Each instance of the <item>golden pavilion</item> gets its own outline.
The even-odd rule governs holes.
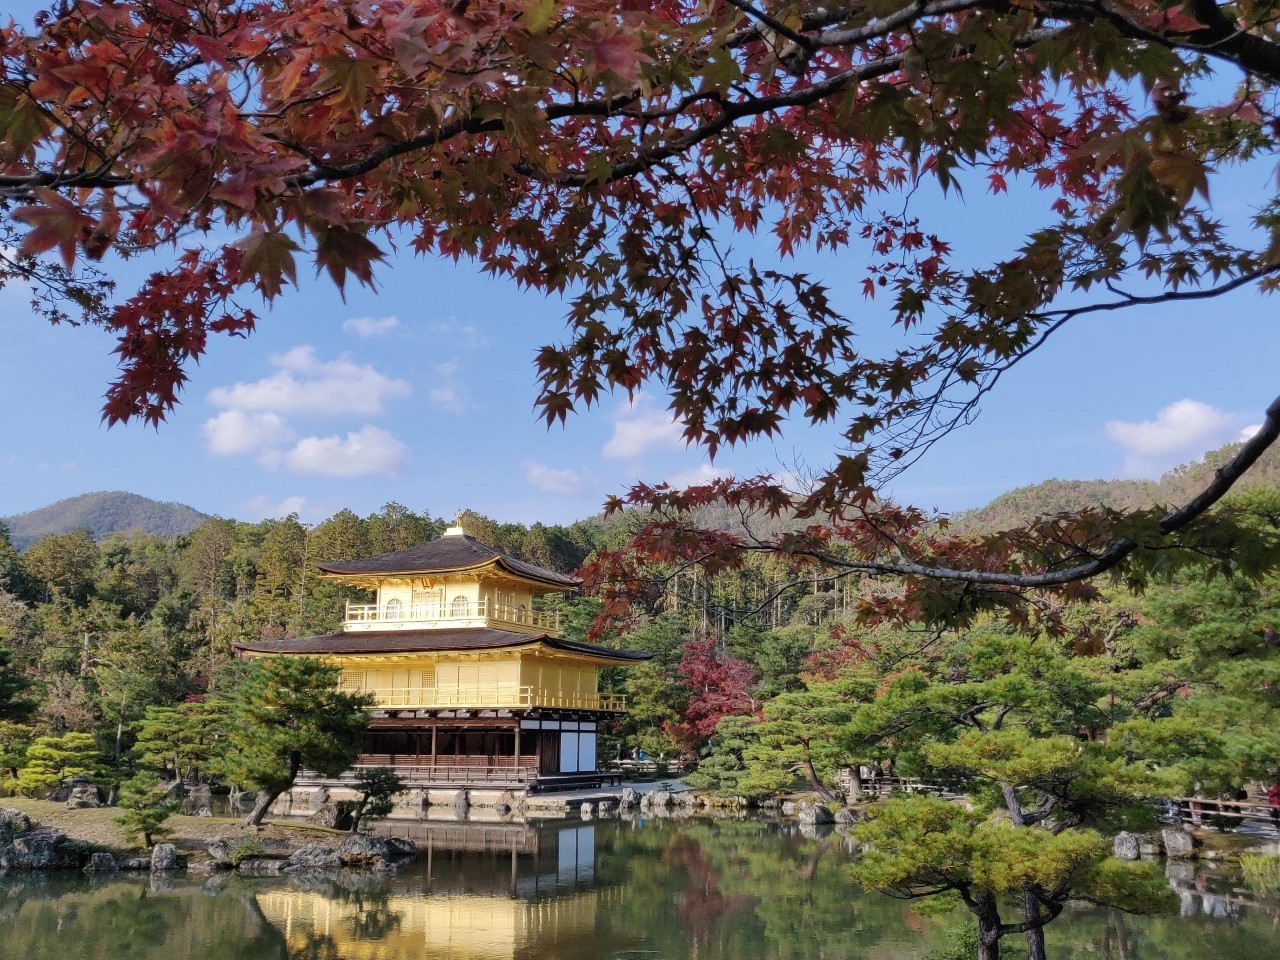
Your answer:
[[[580,581],[521,560],[477,541],[456,524],[440,538],[407,550],[349,562],[318,564],[323,577],[375,591],[374,603],[347,604],[341,632],[319,636],[237,644],[243,655],[300,655],[321,657],[341,665],[341,689],[371,693],[375,701],[358,764],[394,768],[413,787],[529,791],[599,787],[609,777],[599,769],[597,738],[600,723],[624,711],[624,697],[600,690],[599,669],[647,660],[650,656],[560,639],[558,611],[535,609],[535,598],[575,591]]]

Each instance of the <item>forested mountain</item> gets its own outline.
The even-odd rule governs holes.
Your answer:
[[[137,532],[167,537],[191,532],[209,517],[186,505],[172,502],[160,502],[136,494],[120,491],[90,493],[66,499],[26,513],[0,519],[8,528],[13,546],[20,551],[46,535],[85,529],[99,541],[114,533]]]
[[[1206,484],[1215,470],[1239,448],[1235,443],[1207,453],[1201,460],[1173,468],[1157,480],[1050,480],[1008,491],[983,506],[953,517],[956,529],[983,532],[1015,527],[1037,517],[1069,512],[1100,504],[1122,510],[1185,502]],[[115,533],[143,533],[166,537],[190,532],[210,517],[182,503],[157,501],[126,491],[87,493],[18,515],[0,519],[7,526],[13,547],[20,551],[45,535],[86,528],[97,541]],[[1280,453],[1272,449],[1235,485],[1238,491],[1261,488],[1280,488]],[[698,510],[699,525],[736,531],[742,529],[742,518],[736,510],[709,505]],[[480,524],[494,544],[520,554],[519,547],[510,542],[519,525],[500,525],[486,519]],[[591,526],[618,536],[631,524],[626,516],[605,517],[596,515],[578,522],[574,527]],[[790,526],[788,519],[757,517],[750,522],[754,533],[768,537]]]
[[[1214,472],[1239,449],[1240,444],[1230,444],[1205,454],[1201,460],[1175,467],[1156,480],[1070,480],[1050,479],[1034,485],[1017,488],[999,496],[986,505],[956,516],[953,525],[960,530],[982,532],[1013,528],[1039,517],[1075,511],[1094,506],[1105,506],[1120,510],[1142,509],[1157,505],[1175,505],[1184,503],[1207,485]],[[1271,448],[1232,489],[1236,492],[1265,488],[1280,488],[1280,453]]]

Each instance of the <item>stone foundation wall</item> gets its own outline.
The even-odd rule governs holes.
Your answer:
[[[463,811],[474,808],[508,812],[523,807],[528,792],[522,789],[464,788],[447,787],[431,788],[414,787],[397,796],[391,818],[418,819],[430,808]],[[297,787],[281,795],[269,812],[275,816],[308,817],[319,813],[328,806],[359,799],[359,793],[345,784]]]

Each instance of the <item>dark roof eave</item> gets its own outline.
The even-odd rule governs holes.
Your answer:
[[[512,649],[541,643],[553,649],[582,654],[619,663],[641,662],[652,658],[653,654],[618,650],[556,638],[543,634],[523,634],[493,629],[460,628],[455,630],[399,631],[366,631],[323,635],[289,640],[233,643],[233,650],[244,653],[320,656],[338,654],[352,655],[388,653],[471,652],[481,650]]]
[[[516,569],[504,562],[504,558],[500,556],[489,560],[464,566],[423,569],[357,569],[349,565],[344,569],[343,565],[316,565],[321,572],[332,576],[347,577],[366,577],[381,578],[402,576],[408,577],[429,575],[433,576],[471,571],[496,563],[511,575],[567,590],[580,589],[583,583],[581,578],[562,575],[549,570],[553,577],[542,576]]]

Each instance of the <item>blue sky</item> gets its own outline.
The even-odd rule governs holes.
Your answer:
[[[213,339],[203,363],[193,368],[182,405],[158,431],[138,425],[108,429],[98,422],[103,390],[113,375],[112,338],[94,329],[51,326],[31,316],[22,291],[0,290],[0,403],[8,414],[0,441],[0,515],[14,514],[87,491],[122,489],[249,521],[296,511],[312,523],[345,506],[367,514],[392,499],[440,517],[468,507],[504,521],[568,522],[597,512],[603,499],[637,480],[689,482],[719,471],[746,475],[828,463],[834,431],[792,423],[779,441],[728,451],[712,467],[700,451],[683,449],[661,394],[646,392],[633,408],[620,396],[549,431],[535,417],[534,350],[563,336],[563,304],[480,274],[474,265],[392,255],[376,292],[349,287],[345,304],[328,282],[307,279],[280,299],[249,340]],[[1151,476],[1234,438],[1257,421],[1278,389],[1276,302],[1245,291],[1222,300],[1086,318],[1069,327],[1002,382],[976,424],[948,438],[893,485],[894,495],[921,506],[950,512],[977,505],[1010,488],[1048,478]],[[1044,198],[1015,186],[1012,196],[986,197],[976,184],[967,198],[920,195],[917,210],[970,260],[1004,255],[1020,230],[1035,222]],[[837,304],[857,317],[873,347],[893,344],[885,309],[860,296],[861,256],[856,252],[801,262],[833,283]],[[1215,201],[1228,216],[1238,216],[1273,189],[1272,168],[1225,173],[1215,184]],[[768,241],[737,238],[738,255],[776,263]],[[121,292],[131,291],[146,263],[120,266]]]
[[[620,396],[549,431],[536,420],[533,351],[563,333],[562,304],[480,275],[471,265],[398,256],[383,274],[378,292],[350,289],[346,304],[325,281],[307,281],[282,297],[249,340],[213,339],[208,356],[192,372],[182,405],[159,431],[138,425],[108,429],[98,423],[102,391],[113,374],[110,337],[94,329],[51,326],[31,316],[19,291],[0,292],[5,344],[0,360],[0,401],[9,414],[0,447],[0,515],[22,512],[63,497],[96,490],[123,489],[247,520],[297,511],[305,521],[319,521],[345,505],[366,514],[392,499],[439,516],[467,507],[506,521],[566,522],[595,513],[603,499],[637,479],[686,481],[720,471],[742,474],[789,469],[799,459],[818,467],[830,457],[832,431],[793,423],[778,442],[731,450],[711,466],[699,451],[683,449],[660,394],[646,392],[633,408]],[[1276,389],[1274,303],[1245,292],[1227,300],[1081,320],[1003,381],[976,424],[949,438],[894,485],[898,497],[949,512],[978,504],[1007,489],[1047,478],[1149,476],[1233,438],[1258,419]],[[848,308],[869,325],[869,339],[889,342],[883,312],[853,292],[858,260],[816,263],[835,279]],[[1004,201],[985,198],[934,209],[945,220],[989,219]],[[999,240],[995,230],[970,233],[979,248]]]

